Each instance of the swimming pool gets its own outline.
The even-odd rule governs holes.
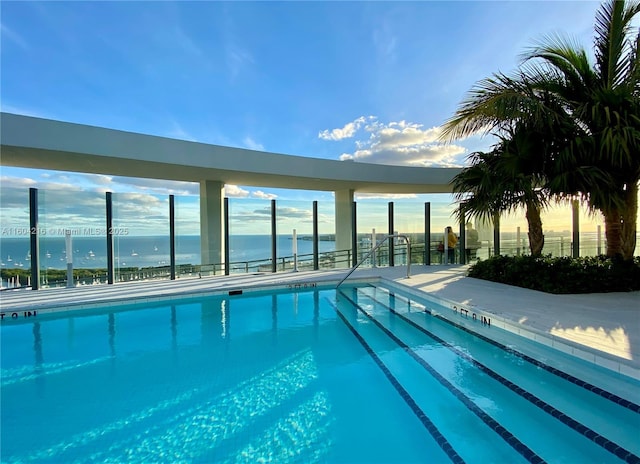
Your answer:
[[[540,354],[534,358],[513,349],[529,341],[495,342],[496,328],[473,321],[480,328],[477,335],[438,316],[445,308],[383,285],[363,285],[343,287],[204,296],[103,309],[2,322],[1,456],[3,462],[426,462],[512,463],[523,462],[638,462],[640,413],[637,401],[622,398],[548,365]],[[619,382],[634,382],[620,375]]]

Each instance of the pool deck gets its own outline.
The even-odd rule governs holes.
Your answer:
[[[640,380],[640,292],[569,295],[555,295],[466,277],[466,266],[412,266],[410,279],[406,277],[406,266],[390,268],[358,269],[348,281],[381,278],[406,287],[413,292],[422,292],[444,300],[475,315],[490,317],[494,325],[533,339],[554,343],[562,350]],[[164,280],[128,282],[111,285],[79,286],[72,288],[55,288],[33,291],[25,289],[0,291],[0,310],[4,318],[22,318],[27,311],[43,312],[85,308],[107,302],[130,303],[202,292],[215,293],[238,290],[247,291],[267,286],[272,287],[292,288],[335,283],[348,272],[343,270],[243,274],[197,278],[182,278],[174,281]]]

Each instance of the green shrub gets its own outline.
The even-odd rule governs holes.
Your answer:
[[[636,291],[640,290],[640,258],[636,256],[635,260],[624,261],[603,256],[573,258],[567,257],[553,257],[549,256],[535,257],[525,256],[496,256],[486,260],[482,260],[470,267],[468,276],[556,294],[596,293]]]

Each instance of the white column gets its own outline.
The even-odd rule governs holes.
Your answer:
[[[207,180],[200,182],[200,223],[201,245],[201,264],[214,264],[223,262],[224,237],[223,222],[223,211],[224,183],[217,181]]]
[[[352,228],[351,220],[353,208],[354,192],[353,190],[341,190],[335,192],[335,224],[336,250],[346,250],[351,248]]]

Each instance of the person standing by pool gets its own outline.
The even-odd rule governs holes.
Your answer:
[[[476,258],[477,249],[481,247],[479,239],[478,231],[474,229],[471,222],[467,222],[465,236],[466,244],[465,248],[466,252],[466,262],[468,263],[472,260]]]
[[[447,241],[448,253],[447,264],[455,264],[455,248],[458,242],[458,238],[453,231],[451,226],[447,226],[446,230],[447,234]]]

